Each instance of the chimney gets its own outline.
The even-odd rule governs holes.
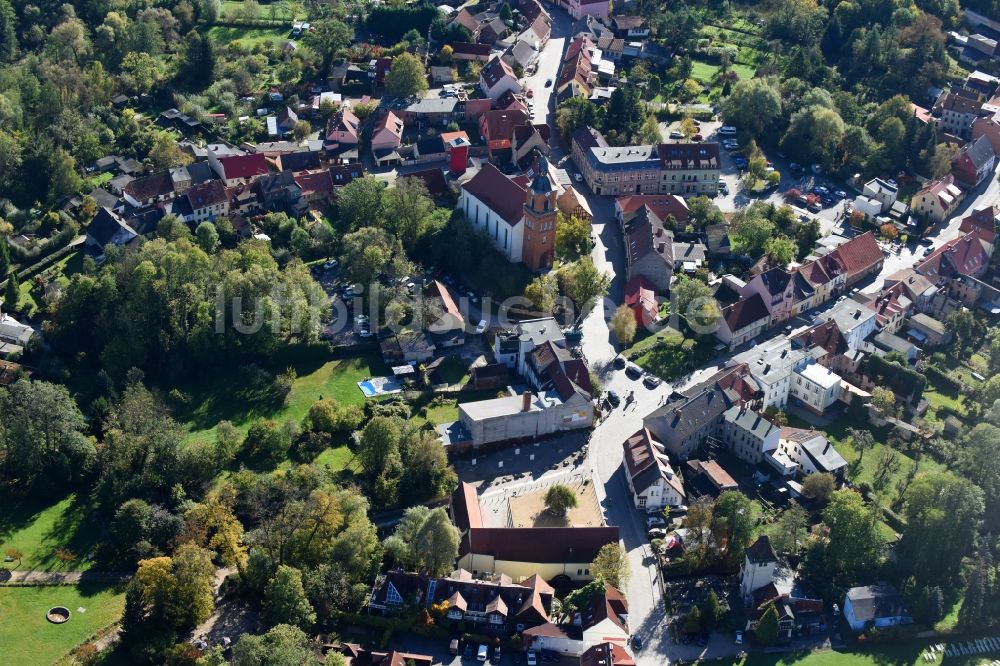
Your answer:
[[[829,452],[830,446],[830,444],[828,440],[824,449],[823,454],[825,455]]]
[[[530,411],[531,405],[532,393],[530,390],[526,390],[523,394],[522,409],[523,412],[527,412]]]

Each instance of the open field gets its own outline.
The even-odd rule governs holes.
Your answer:
[[[929,642],[915,639],[912,643],[904,645],[888,645],[855,651],[826,650],[808,653],[790,653],[767,655],[752,655],[741,660],[721,660],[714,662],[726,666],[909,666],[941,664],[941,657],[929,662],[924,660],[922,656]],[[973,666],[990,663],[995,656],[948,657],[947,663],[962,666]],[[948,643],[938,638],[937,643]]]
[[[99,584],[86,584],[81,586],[8,587],[0,588],[0,649],[4,663],[22,666],[47,666],[103,628],[115,622],[120,618],[124,603],[124,588]],[[71,620],[61,625],[50,624],[44,615],[52,607],[58,605],[70,608]]]
[[[283,406],[249,402],[234,390],[234,377],[228,374],[208,377],[180,388],[191,397],[187,404],[176,409],[175,417],[188,429],[187,442],[213,440],[218,422],[229,420],[244,433],[256,418],[265,418],[280,422],[290,419],[300,422],[312,404],[322,397],[335,399],[344,404],[363,404],[364,397],[356,383],[366,378],[383,375],[390,371],[375,353],[359,357],[339,359],[332,359],[327,345],[301,346],[287,347],[273,358],[270,369],[276,373],[292,367],[297,375],[291,391]]]
[[[712,83],[720,68],[718,65],[695,59],[692,62],[692,66],[691,77],[702,83],[708,84]]]
[[[239,41],[245,45],[251,47],[256,45],[277,42],[284,39],[288,39],[290,35],[289,29],[285,27],[269,28],[222,26],[213,26],[205,32],[211,40],[219,44],[227,44],[232,42]]]
[[[12,547],[24,553],[23,560],[4,563],[7,569],[49,571],[82,571],[90,568],[91,562],[88,556],[94,548],[100,536],[99,529],[88,516],[86,505],[71,494],[54,503],[45,505],[39,502],[4,502],[5,509],[0,520],[0,552]],[[63,549],[77,556],[75,560],[67,561],[57,556],[57,549]]]

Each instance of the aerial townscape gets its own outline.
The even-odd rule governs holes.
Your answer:
[[[729,666],[1000,666],[1000,229],[1000,0],[705,0],[158,0],[154,2],[0,0],[0,664],[14,666],[437,666],[658,666],[714,662]]]

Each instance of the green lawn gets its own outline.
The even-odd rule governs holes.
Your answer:
[[[50,283],[55,282],[63,286],[68,285],[69,279],[73,274],[78,273],[82,270],[84,254],[81,250],[69,253],[45,269],[41,273]],[[30,313],[41,308],[41,304],[31,291],[34,283],[33,277],[22,281],[19,286],[21,302],[20,307],[25,311]]]
[[[287,27],[275,28],[248,28],[229,26],[212,26],[206,33],[212,41],[221,44],[226,44],[239,41],[247,46],[276,42],[290,37],[290,32]]]
[[[212,440],[218,422],[228,419],[244,433],[256,418],[266,418],[280,422],[290,418],[300,422],[314,402],[322,397],[335,399],[346,404],[362,404],[365,398],[355,382],[368,378],[384,375],[390,371],[375,353],[359,357],[332,359],[327,345],[303,346],[299,345],[285,348],[272,359],[271,370],[279,372],[291,366],[298,373],[292,389],[284,405],[279,407],[250,403],[234,391],[234,376],[221,373],[180,387],[190,398],[189,403],[176,409],[175,416],[187,427],[187,442]]]
[[[469,380],[470,376],[468,364],[462,360],[460,356],[449,356],[435,369],[435,380],[439,380],[450,385],[465,385]]]
[[[790,653],[767,655],[753,655],[742,661],[731,661],[725,660],[714,662],[728,665],[742,664],[744,666],[902,666],[936,664],[942,663],[940,658],[930,662],[924,661],[922,655],[929,641],[913,641],[904,645],[885,645],[874,648],[855,651],[843,651],[829,650],[806,653]],[[990,659],[983,657],[971,657],[967,658],[948,658],[948,664],[972,665],[980,663],[988,663]]]
[[[741,80],[750,79],[754,77],[756,72],[756,67],[750,65],[740,64],[735,64],[731,66],[731,70],[737,73]]]
[[[0,588],[0,653],[5,664],[48,666],[96,633],[119,619],[124,605],[124,588],[99,584],[87,584],[82,586],[12,587]],[[45,619],[46,612],[56,605],[67,607],[71,612],[70,621],[60,625],[51,624]]]
[[[23,570],[76,571],[89,569],[91,565],[89,557],[100,536],[99,530],[88,515],[86,505],[78,501],[75,495],[71,494],[57,502],[46,505],[36,502],[3,501],[4,509],[0,518],[0,554],[8,548],[16,548],[24,553],[24,559],[20,562],[3,563],[6,568]],[[73,562],[64,562],[55,555],[58,548],[70,551],[77,556]]]
[[[720,68],[718,65],[712,64],[704,61],[696,60],[692,60],[692,69],[691,76],[700,82],[708,84],[712,83]]]

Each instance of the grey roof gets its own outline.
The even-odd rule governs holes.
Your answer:
[[[436,113],[451,113],[455,112],[455,107],[459,104],[459,100],[453,97],[449,98],[420,98],[405,108],[406,112],[417,114]]]
[[[778,336],[746,351],[736,355],[732,359],[732,364],[746,363],[753,376],[768,382],[778,378],[782,375],[787,376],[791,368],[798,365],[808,357],[807,352],[802,349],[793,349],[791,340],[784,336]]]
[[[637,146],[611,147],[595,147],[590,149],[587,154],[587,158],[595,167],[604,169],[644,167],[658,170],[660,166],[659,154],[655,145],[639,145]]]
[[[827,439],[823,434],[817,432],[815,436],[804,441],[800,441],[799,445],[805,454],[811,459],[813,466],[822,472],[834,472],[847,466],[847,462]]]
[[[868,319],[876,316],[875,312],[861,303],[849,298],[839,303],[821,316],[823,321],[828,321],[833,320],[836,324],[840,331],[844,334],[853,329],[862,322]]]
[[[518,324],[517,331],[520,340],[525,341],[531,341],[535,347],[549,341],[561,346],[565,344],[565,337],[558,323],[554,318],[549,317],[530,320],[524,320]]]
[[[909,612],[897,590],[889,584],[876,584],[878,585],[851,588],[846,595],[851,602],[855,619],[865,622],[871,621],[877,618],[908,617]]]
[[[906,355],[916,348],[912,343],[892,333],[885,331],[881,331],[873,339],[876,346],[887,351],[896,351]]]
[[[910,324],[919,326],[919,327],[936,333],[942,335],[946,332],[946,328],[944,324],[938,320],[924,313],[917,313],[910,318]]]
[[[734,425],[758,439],[763,440],[774,433],[778,432],[780,429],[768,420],[760,413],[738,406],[734,406],[725,411],[722,417],[725,421]]]
[[[120,229],[124,229],[135,235],[135,232],[116,214],[106,208],[101,207],[97,212],[87,227],[87,235],[91,237],[98,245],[103,246],[109,243],[111,240]]]
[[[970,159],[974,166],[978,169],[983,167],[995,156],[992,145],[987,137],[983,135],[971,141],[963,146],[961,153]]]
[[[34,330],[30,327],[20,323],[8,315],[2,315],[0,318],[0,341],[22,346],[27,345],[34,334]]]
[[[512,415],[522,412],[524,399],[522,395],[513,396],[463,403],[459,407],[460,411],[465,413],[469,418],[476,421],[486,419]],[[529,411],[541,411],[546,407],[537,395],[532,394]]]

